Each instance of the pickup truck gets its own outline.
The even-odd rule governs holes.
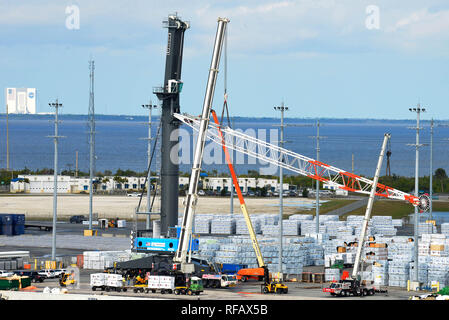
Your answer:
[[[55,271],[54,269],[55,277],[59,277],[63,274],[66,273],[66,269],[56,269]]]
[[[42,283],[44,280],[46,278],[40,275],[39,275],[37,271],[23,270],[17,270],[13,273],[19,276],[27,276],[31,278],[32,282],[38,283],[36,282],[38,282]]]
[[[54,270],[50,269],[45,269],[40,271],[39,270],[38,274],[46,278],[55,278],[56,276],[56,274]]]
[[[13,272],[9,272],[4,270],[0,270],[0,277],[8,277],[13,275],[14,274]]]

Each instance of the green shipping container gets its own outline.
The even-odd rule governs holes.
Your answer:
[[[31,278],[29,277],[21,277],[21,288],[25,288],[29,286],[31,286]]]
[[[12,279],[4,278],[0,278],[0,290],[18,290],[20,285],[19,279]]]

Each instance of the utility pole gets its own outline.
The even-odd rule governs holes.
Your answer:
[[[354,154],[352,154],[352,171],[350,172],[354,173]]]
[[[430,195],[429,210],[429,215],[431,221],[432,219],[432,213],[433,193],[433,137],[434,121],[432,117],[431,121],[430,130],[430,176],[429,191]]]
[[[6,105],[6,170],[9,171],[9,119],[8,115],[9,115],[8,105]]]
[[[320,226],[319,219],[319,214],[320,198],[319,194],[320,186],[320,181],[316,179],[316,229],[316,233],[319,233],[319,224]],[[310,137],[316,139],[316,152],[317,152],[316,156],[316,160],[319,161],[320,147],[320,140],[328,137],[322,136],[320,136],[320,122],[318,119],[316,124],[317,130],[317,135],[314,137]]]
[[[147,161],[148,168],[147,177],[147,209],[146,226],[146,230],[150,230],[150,226],[151,194],[151,166],[150,168],[151,162],[151,142],[153,139],[151,134],[152,122],[152,110],[153,108],[157,108],[157,105],[153,105],[151,99],[149,104],[142,105],[142,107],[148,109],[149,111],[148,132],[148,136],[147,141],[148,139],[147,156],[148,160]]]
[[[76,150],[76,155],[75,170],[75,176],[77,179],[78,175],[78,150]]]
[[[59,124],[58,115],[58,109],[63,105],[57,101],[59,100],[57,98],[55,103],[49,103],[49,106],[55,108],[55,119],[54,136],[47,136],[54,139],[54,181],[53,204],[53,214],[52,237],[52,250],[51,257],[53,261],[55,261],[56,251],[56,232],[57,210],[57,192],[58,180],[57,182],[58,174],[58,139],[64,137],[58,135],[58,122]]]
[[[280,183],[279,181],[279,272],[282,273],[282,262],[283,246],[282,242],[283,238],[283,168],[281,165],[279,168]],[[281,112],[280,139],[279,143],[281,148],[283,148],[284,142],[284,111],[288,111],[288,107],[284,106],[284,102],[280,105],[282,106],[274,107],[274,109]],[[281,162],[285,161],[281,158]]]
[[[411,128],[416,130],[416,144],[407,144],[415,147],[416,152],[415,159],[415,196],[419,198],[419,147],[424,146],[421,144],[419,144],[420,120],[420,113],[426,111],[426,109],[421,107],[419,103],[416,108],[409,108],[409,112],[416,112],[417,116],[417,123],[416,128]],[[418,208],[416,205],[414,208],[414,269],[414,281],[418,283],[418,264],[419,266],[418,259],[419,254],[418,251],[418,237],[419,239],[418,228],[419,221],[418,212]]]
[[[90,147],[90,159],[89,164],[90,168],[89,185],[89,230],[92,230],[93,208],[93,185],[94,173],[95,163],[94,165],[95,157],[95,119],[94,96],[94,70],[95,68],[93,59],[89,61],[90,77],[89,105],[89,135],[90,139],[89,143]]]

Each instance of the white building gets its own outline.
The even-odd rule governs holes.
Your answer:
[[[339,196],[348,196],[348,191],[346,190],[341,189],[333,185],[332,185],[325,183],[324,182],[323,187],[324,189],[331,190],[335,191],[335,194]]]
[[[255,190],[257,188],[261,188],[268,187],[268,191],[279,191],[279,184],[276,179],[254,178],[238,178],[239,184],[243,192],[247,192],[251,190]],[[207,189],[219,192],[223,190],[230,191],[233,184],[232,177],[204,177],[203,180],[203,189]],[[288,190],[290,185],[285,183],[283,185],[283,190]]]
[[[54,187],[54,175],[19,175],[18,178],[11,181],[10,191],[14,193],[20,192],[31,193],[53,193]],[[135,191],[144,188],[146,177],[119,177],[119,179],[113,176],[108,176],[100,178],[94,178],[97,182],[97,191],[112,191],[116,190]],[[89,192],[89,178],[85,177],[78,178],[71,176],[66,176],[58,175],[58,193],[74,193]],[[279,184],[276,179],[252,178],[238,178],[240,187],[244,193],[257,188],[268,187],[269,191],[279,191]],[[203,185],[203,189],[213,190],[218,192],[231,190],[232,184],[232,178],[222,177],[206,177],[202,179]],[[183,188],[189,185],[190,177],[179,177],[179,187]],[[283,190],[289,190],[289,184],[283,183]]]
[[[6,104],[8,109],[8,113],[13,114],[36,114],[36,88],[6,88],[5,96],[6,98]]]
[[[31,193],[54,193],[54,175],[19,175],[18,178],[11,181],[10,191],[14,193],[20,192]],[[97,190],[108,191],[116,190],[135,191],[142,189],[145,183],[145,177],[120,177],[119,181],[112,176],[95,178],[96,182],[98,179]],[[78,178],[71,176],[66,176],[58,175],[58,193],[74,193],[89,192],[89,178],[84,177]]]

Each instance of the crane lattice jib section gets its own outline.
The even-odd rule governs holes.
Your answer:
[[[305,156],[280,147],[230,128],[222,126],[220,128],[223,135],[226,147],[263,161],[277,166],[281,166],[286,169],[322,182],[334,187],[353,192],[369,195],[373,182],[372,180],[354,174],[315,160]],[[378,182],[375,196],[407,201],[413,205],[418,205],[420,199],[414,196],[379,183]],[[199,118],[184,114],[173,114],[176,118],[196,131],[198,131],[200,120]],[[215,123],[209,123],[208,129],[206,137],[216,143],[222,146],[223,140]]]

